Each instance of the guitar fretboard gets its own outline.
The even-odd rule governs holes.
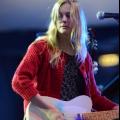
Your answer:
[[[117,120],[119,117],[119,111],[115,110],[109,110],[111,111],[106,111],[96,112],[88,113],[84,113],[83,116],[84,120],[115,120],[116,119]]]

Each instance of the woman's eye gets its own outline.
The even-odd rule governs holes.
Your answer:
[[[67,16],[65,17],[69,19],[70,17],[70,13],[64,13],[66,14],[59,13],[59,16],[58,17],[60,21],[63,17],[63,16]]]
[[[70,18],[70,13],[66,13],[66,17],[69,18]]]
[[[63,15],[61,14],[59,14],[59,19],[62,19]]]

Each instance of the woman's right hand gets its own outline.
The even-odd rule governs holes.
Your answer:
[[[64,115],[57,109],[53,107],[49,109],[48,109],[46,113],[47,116],[49,120],[64,120]]]
[[[31,101],[31,102],[42,109],[44,109],[46,112],[45,113],[49,120],[64,120],[64,115],[54,106],[50,104],[43,100],[39,94],[38,94],[32,98]]]

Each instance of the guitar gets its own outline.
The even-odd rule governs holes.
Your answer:
[[[98,48],[98,43],[96,39],[94,38],[96,38],[95,35],[96,37],[95,30],[91,28],[88,28],[88,37],[87,44],[88,50],[93,60],[93,68],[94,74],[97,74],[98,70],[98,64],[96,60],[96,52]]]
[[[83,96],[79,96],[69,101],[65,101],[59,100],[58,99],[45,96],[42,96],[42,99],[53,105],[57,108],[58,108],[61,113],[64,113],[64,116],[65,120],[112,120],[115,119],[119,117],[118,111],[109,111],[95,112],[91,112],[92,106],[92,102],[90,98],[88,96],[82,95]],[[42,109],[30,102],[28,105],[28,106],[26,110],[25,117],[24,115],[25,120],[49,120],[48,116],[47,115],[47,111],[44,109]],[[100,115],[101,117],[105,116],[105,114],[107,115],[107,119],[102,119],[102,118],[100,119]],[[97,118],[97,119],[94,118],[98,117]],[[96,116],[98,115],[99,117]]]

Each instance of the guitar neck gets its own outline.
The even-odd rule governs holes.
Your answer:
[[[109,111],[94,112],[88,113],[83,113],[83,115],[82,115],[84,120],[114,120],[119,118],[119,111],[117,110],[111,110]]]

